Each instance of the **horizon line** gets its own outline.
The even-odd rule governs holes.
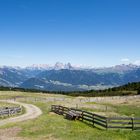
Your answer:
[[[57,62],[53,64],[44,63],[46,64],[42,63],[43,64],[37,64],[23,65],[25,66],[19,65],[0,65],[0,69],[2,67],[10,67],[17,68],[15,67],[19,68],[17,67],[22,68],[37,67],[43,67],[44,64],[44,67],[48,67],[47,66],[51,68],[52,67],[53,67],[58,63],[63,64],[63,66],[64,66],[70,63],[71,66],[77,68],[93,69],[104,68],[108,68],[118,66],[123,66],[121,65],[129,66],[127,65],[131,66],[129,65],[133,66],[131,65],[136,66],[140,66],[140,64],[128,63],[127,64],[123,63],[111,65],[105,66],[94,66],[90,65],[76,64],[71,64],[70,62],[66,63],[61,62]]]

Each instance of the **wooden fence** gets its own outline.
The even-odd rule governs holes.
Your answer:
[[[0,117],[9,116],[23,112],[22,111],[22,107],[6,107],[4,108],[0,108]]]
[[[61,106],[56,105],[52,105],[51,107],[51,111],[56,113],[60,115],[64,115],[68,113],[67,112],[71,110],[81,114],[80,119],[80,120],[86,122],[84,123],[89,123],[94,126],[101,126],[102,128],[109,129],[127,129],[136,130],[140,130],[140,118],[126,117],[107,117],[96,114],[82,110],[73,108],[69,108]]]

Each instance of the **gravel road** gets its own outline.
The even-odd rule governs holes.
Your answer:
[[[37,107],[35,105],[23,103],[14,101],[6,100],[0,100],[0,102],[4,102],[17,104],[22,106],[26,109],[26,113],[22,115],[14,117],[9,118],[2,120],[0,120],[0,126],[4,125],[9,123],[16,122],[26,121],[27,120],[36,118],[42,114],[42,111]]]

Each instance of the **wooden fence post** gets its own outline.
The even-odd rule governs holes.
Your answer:
[[[134,118],[133,117],[131,118],[132,124],[132,132],[134,129]]]
[[[94,125],[94,113],[93,115],[93,127]]]
[[[64,113],[64,107],[62,107],[62,116]]]
[[[59,115],[60,113],[61,106],[59,104],[58,113]]]
[[[82,122],[83,120],[83,115],[84,113],[83,110],[81,116],[82,114]]]
[[[106,130],[108,130],[108,118],[106,118]]]
[[[10,109],[8,109],[8,116],[10,116]]]

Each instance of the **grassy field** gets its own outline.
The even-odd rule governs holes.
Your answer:
[[[49,111],[52,104],[58,104],[73,107],[83,108],[90,111],[95,112],[106,115],[112,115],[139,116],[140,118],[140,103],[138,99],[133,100],[134,104],[132,103],[132,99],[131,101],[127,100],[114,101],[98,102],[89,102],[89,99],[87,98],[70,97],[61,95],[45,94],[47,95],[41,94],[30,93],[12,92],[0,92],[0,99],[6,99],[16,97],[21,97],[16,99],[18,101],[29,103],[33,104],[39,107],[43,112],[43,114],[38,118],[34,120],[29,120],[25,122],[9,124],[0,128],[0,135],[2,131],[3,132],[9,131],[15,131],[15,133],[10,134],[9,132],[10,137],[13,137],[18,140],[18,138],[26,140],[138,140],[140,139],[140,135],[139,131],[123,130],[110,130],[106,131],[99,128],[93,127],[82,122],[78,121],[70,121],[63,118],[63,116],[60,116]]]
[[[4,102],[0,102],[0,108],[7,107],[18,107],[18,105],[16,104],[8,103]]]

